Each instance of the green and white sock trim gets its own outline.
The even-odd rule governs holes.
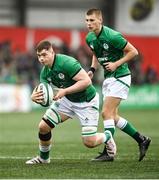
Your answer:
[[[51,147],[51,145],[46,146],[42,145],[39,145],[39,148],[41,152],[46,152],[50,151]]]
[[[45,160],[49,159],[49,155],[51,147],[51,145],[46,146],[40,145],[39,146],[40,154],[40,158],[44,159]]]
[[[127,120],[121,117],[120,117],[116,125],[116,127],[117,127],[122,130],[123,129],[125,128],[128,122],[127,121]]]

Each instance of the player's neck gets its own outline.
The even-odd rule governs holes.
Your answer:
[[[54,53],[52,57],[52,58],[49,64],[48,65],[48,66],[50,69],[53,65],[56,57]]]
[[[97,36],[101,33],[102,29],[102,24],[99,29],[98,29],[94,32],[96,35]]]

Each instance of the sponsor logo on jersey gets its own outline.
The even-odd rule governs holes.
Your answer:
[[[60,79],[64,79],[65,77],[63,73],[59,73],[58,76]]]
[[[100,63],[103,63],[109,60],[108,59],[107,57],[99,57],[98,60]]]

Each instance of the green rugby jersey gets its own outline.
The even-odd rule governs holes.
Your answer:
[[[123,57],[124,53],[123,50],[127,43],[127,41],[119,32],[112,30],[112,29],[105,26],[103,26],[98,36],[93,32],[89,32],[86,37],[86,42],[91,49],[93,51],[97,58],[99,63],[100,63],[102,66],[104,62],[114,62],[118,60]],[[116,77],[116,78],[130,74],[130,71],[126,62],[120,66],[114,71],[113,72],[107,71],[104,67],[104,76],[105,78],[110,77]]]
[[[55,57],[52,67],[50,69],[48,66],[44,66],[41,71],[40,76],[40,82],[44,82],[51,83],[57,87],[60,88],[66,88],[71,86],[77,82],[72,78],[82,69],[82,68],[80,64],[77,60],[72,57],[66,55],[60,54],[56,54]],[[80,92],[75,93],[67,95],[66,96],[70,101],[75,102],[88,102],[95,97],[96,91],[93,85],[89,85],[86,89]]]

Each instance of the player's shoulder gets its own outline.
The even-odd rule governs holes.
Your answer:
[[[43,66],[41,69],[41,74],[43,74],[47,72],[48,71],[48,67],[47,66]]]
[[[63,66],[66,62],[71,60],[72,59],[71,56],[70,56],[63,54],[56,54],[55,63],[56,66]]]
[[[68,61],[77,61],[74,57],[64,54],[56,54],[56,58],[59,63],[62,62],[64,63]]]
[[[103,26],[103,32],[109,36],[112,36],[110,35],[115,36],[113,35],[117,36],[122,34],[118,31],[106,26]]]
[[[89,32],[86,36],[86,40],[88,43],[91,39],[91,41],[94,39],[96,39],[96,36],[94,32]]]
[[[56,57],[56,65],[60,67],[66,69],[64,68],[70,67],[74,67],[74,64],[79,64],[79,61],[73,57],[68,55],[62,54],[57,54]]]
[[[43,66],[41,69],[40,74],[40,78],[41,78],[44,79],[42,78],[46,79],[47,75],[48,77],[49,70],[47,66]]]
[[[107,41],[112,41],[118,39],[122,39],[120,38],[124,36],[118,31],[106,26],[103,26],[103,34],[102,32],[103,37],[106,37]]]

